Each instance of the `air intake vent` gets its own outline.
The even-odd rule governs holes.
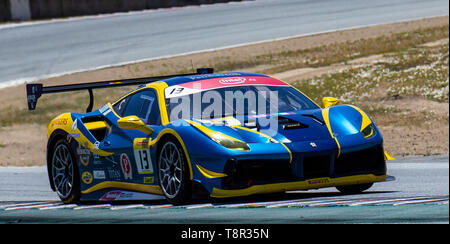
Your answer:
[[[282,117],[278,117],[278,122],[281,127],[285,130],[292,129],[297,129],[306,128],[309,126],[307,125],[302,123],[288,118]]]

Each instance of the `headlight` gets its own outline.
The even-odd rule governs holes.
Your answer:
[[[365,128],[361,131],[361,133],[364,137],[365,138],[367,139],[375,135],[375,128],[373,124],[372,123],[370,124]]]
[[[210,129],[204,126],[197,122],[191,120],[187,120],[185,121],[189,123],[193,126],[197,128],[208,136],[215,142],[229,149],[236,150],[240,150],[245,151],[250,150],[249,146],[244,142],[232,137],[216,131]]]
[[[250,150],[249,146],[244,142],[236,139],[234,138],[218,132],[214,132],[209,135],[213,141],[229,149],[238,150]]]

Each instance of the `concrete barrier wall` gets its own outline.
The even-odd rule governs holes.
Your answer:
[[[0,21],[6,21],[11,20],[10,10],[9,1],[10,0],[0,0]]]
[[[0,21],[16,20],[21,19],[25,19],[27,13],[29,13],[29,19],[43,19],[74,16],[99,14],[120,12],[124,12],[140,10],[186,6],[191,5],[208,4],[229,2],[236,1],[246,1],[244,0],[28,0],[0,0]]]

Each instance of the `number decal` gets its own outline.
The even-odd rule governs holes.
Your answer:
[[[151,159],[150,154],[150,150],[148,149],[135,149],[134,151],[137,167],[139,175],[140,174],[148,174],[153,173],[153,168]]]
[[[148,147],[148,142],[149,140],[145,138],[136,138],[134,141],[134,153],[137,170],[139,174],[152,174],[153,172],[153,165],[152,163],[150,151]]]
[[[185,88],[181,87],[175,87],[175,89],[174,87],[170,93],[170,95],[174,94],[178,94],[182,92]]]

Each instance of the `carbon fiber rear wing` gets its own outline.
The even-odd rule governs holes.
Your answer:
[[[26,87],[28,107],[29,110],[35,110],[37,101],[41,96],[42,94],[53,93],[67,92],[83,90],[88,90],[90,98],[89,104],[85,112],[91,112],[93,107],[94,100],[93,89],[127,86],[145,84],[158,81],[165,79],[170,78],[181,76],[185,76],[203,74],[210,74],[214,72],[213,68],[199,68],[196,73],[161,76],[149,77],[129,79],[119,80],[104,81],[88,83],[82,83],[65,85],[55,86],[48,86],[44,87],[42,83],[37,83],[27,84]]]

